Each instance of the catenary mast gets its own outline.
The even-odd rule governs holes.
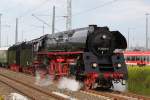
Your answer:
[[[71,0],[67,0],[67,15],[66,19],[67,17],[66,24],[66,30],[71,30],[72,28],[72,1]]]

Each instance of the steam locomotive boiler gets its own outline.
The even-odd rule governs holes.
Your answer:
[[[122,52],[116,52],[118,51],[126,49],[127,45],[125,37],[118,31],[110,31],[108,27],[99,27],[95,25],[89,25],[89,27],[81,28],[53,34],[48,34],[36,39],[18,44],[16,44],[9,48],[8,53],[8,63],[11,69],[14,69],[14,67],[18,66],[18,71],[20,70],[24,72],[31,72],[35,73],[35,70],[44,69],[48,71],[46,72],[54,77],[54,79],[60,78],[65,76],[68,77],[74,77],[79,81],[83,82],[86,89],[100,87],[106,88],[110,88],[112,85],[112,81],[121,82],[127,79],[127,68],[125,62],[124,57]],[[15,57],[12,57],[12,52]]]

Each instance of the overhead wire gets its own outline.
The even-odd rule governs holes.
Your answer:
[[[107,2],[98,6],[85,10],[74,14],[71,16],[73,17],[87,13],[95,10],[101,8],[105,6],[113,3],[119,0],[113,0],[108,2]],[[24,17],[28,14],[31,13],[36,10],[40,8],[41,7],[43,7],[41,6],[49,1],[50,0],[44,0],[41,4],[32,9],[30,9],[24,13],[24,14],[19,17],[19,18],[23,18]],[[47,26],[52,26],[48,24],[44,22],[44,24],[49,25]],[[53,16],[51,15],[43,15],[46,16]],[[62,16],[56,16],[59,17],[64,17]],[[60,19],[56,21],[62,20],[63,19]],[[53,1],[55,0],[51,0]],[[42,14],[41,16],[43,16]],[[40,20],[41,20],[41,19],[40,18]],[[42,19],[42,21],[43,21],[43,20]],[[57,29],[57,31],[58,31],[58,30]]]
[[[84,14],[95,10],[103,7],[111,4],[119,0],[111,0],[113,1],[105,2],[105,3],[92,8],[84,10],[84,11],[79,12],[72,15],[72,17]],[[51,16],[53,15],[48,15],[44,14],[46,15],[38,15],[41,16]],[[58,17],[65,17],[63,16],[55,16]],[[59,20],[60,20],[60,19],[59,18]],[[62,20],[62,19],[61,18],[61,20]],[[57,19],[57,21],[58,21],[58,20]]]
[[[40,21],[44,24],[50,27],[52,27],[52,25],[50,25],[43,20],[39,18],[33,14],[31,15],[36,18],[36,19]],[[56,31],[60,31],[59,30],[55,28]]]
[[[44,0],[44,1],[35,7],[31,9],[28,9],[26,12],[19,16],[20,19],[26,17],[27,15],[40,8],[46,3],[50,0]],[[47,24],[47,23],[43,23],[45,24],[49,26],[51,26]]]
[[[42,3],[31,9],[28,9],[26,12],[19,16],[19,18],[23,18],[24,17],[28,15],[26,14],[29,14],[38,9],[42,7],[43,5],[44,4],[48,2],[50,0],[44,0]]]
[[[85,10],[72,15],[72,17],[76,16],[90,12],[103,7],[111,4],[119,0],[113,0],[108,2],[107,2],[98,6]]]

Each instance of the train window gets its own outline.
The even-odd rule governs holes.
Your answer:
[[[127,61],[130,61],[130,57],[128,55],[126,58]]]
[[[143,55],[143,61],[147,60],[146,59],[145,55],[144,57]]]
[[[58,38],[59,41],[63,41],[63,35],[59,35]]]
[[[69,33],[68,36],[68,37],[72,37],[73,35],[73,33]]]
[[[146,56],[146,61],[150,62],[149,61],[149,56]]]
[[[33,45],[34,51],[38,51],[39,50],[39,46],[40,46],[39,42]]]
[[[130,61],[132,61],[132,55],[130,58]]]
[[[132,56],[131,59],[131,61],[135,61],[135,56]]]
[[[140,55],[140,61],[144,60],[143,59],[142,55],[141,57]]]
[[[143,60],[143,56],[141,56],[140,58],[141,62]]]
[[[133,59],[133,61],[136,61],[136,56],[134,56]]]
[[[61,39],[63,38],[63,35],[59,35],[58,38]]]
[[[128,58],[128,61],[132,60],[131,59],[130,55]]]
[[[132,56],[128,56],[127,59],[127,61],[132,61],[133,59],[133,57]]]
[[[148,56],[145,56],[145,61],[148,61]]]
[[[136,56],[134,56],[134,61],[136,61]]]
[[[148,63],[150,60],[150,56],[148,56]]]
[[[140,56],[136,56],[136,61],[140,60]]]
[[[141,56],[141,59],[139,60],[144,61],[146,60],[146,56]]]
[[[130,55],[129,60],[130,61],[131,61],[132,57]]]

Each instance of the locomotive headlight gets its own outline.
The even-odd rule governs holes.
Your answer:
[[[119,69],[122,65],[120,64],[118,64]]]
[[[99,65],[96,63],[92,63],[92,67],[95,68]]]
[[[103,35],[102,38],[105,39],[106,39],[106,35]]]

